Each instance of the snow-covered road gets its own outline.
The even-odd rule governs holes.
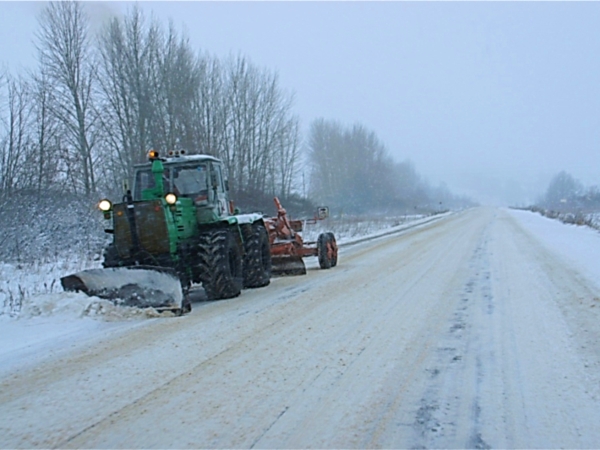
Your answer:
[[[596,448],[600,447],[600,291],[597,285],[558,254],[551,251],[517,220],[518,212],[480,208],[453,215],[406,232],[342,248],[339,266],[329,271],[310,269],[305,277],[276,278],[268,288],[245,291],[238,299],[196,303],[190,316],[147,320],[130,327],[113,327],[111,332],[36,362],[0,371],[0,447],[157,448],[219,447],[240,448],[363,448],[367,447],[532,448]]]

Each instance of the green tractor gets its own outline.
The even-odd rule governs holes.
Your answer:
[[[255,288],[268,285],[271,277],[271,261],[269,239],[262,214],[237,214],[229,197],[229,189],[221,161],[209,155],[186,155],[182,152],[171,152],[169,157],[162,159],[156,151],[150,151],[149,162],[135,166],[132,190],[127,190],[122,202],[114,204],[104,199],[98,204],[106,219],[112,222],[112,228],[104,230],[113,235],[113,241],[104,251],[103,269],[91,269],[61,278],[64,290],[85,292],[89,295],[116,300],[128,305],[167,309],[183,312],[191,310],[187,293],[192,284],[202,284],[209,300],[226,299],[238,296],[243,288]]]

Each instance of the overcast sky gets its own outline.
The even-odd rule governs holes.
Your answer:
[[[295,109],[305,130],[315,118],[334,119],[348,125],[359,122],[375,132],[399,162],[409,158],[432,185],[444,182],[455,192],[468,193],[483,201],[528,202],[544,190],[552,175],[564,169],[587,185],[600,184],[600,2],[533,2],[139,2],[143,9],[165,21],[171,18],[178,29],[186,31],[193,46],[221,57],[241,53],[259,65],[278,72],[283,87],[295,93]],[[34,65],[34,37],[39,3],[0,2],[0,59],[12,72]],[[123,13],[131,3],[108,2],[88,5],[96,25],[111,13]]]

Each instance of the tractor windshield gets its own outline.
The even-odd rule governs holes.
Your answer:
[[[208,191],[208,166],[205,162],[201,164],[170,167],[168,165],[164,168],[163,179],[163,183],[165,192],[172,192],[179,196],[193,198],[196,200],[206,200]],[[145,197],[144,190],[146,192],[155,188],[155,178],[150,168],[142,170],[137,170],[135,177],[135,183],[134,196],[135,200],[141,200]]]
[[[175,189],[175,192],[182,196],[196,197],[199,195],[206,195],[208,191],[208,185],[207,180],[208,168],[206,164],[201,164],[194,166],[189,166],[175,167],[173,170],[173,181]]]

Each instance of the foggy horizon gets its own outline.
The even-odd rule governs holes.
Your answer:
[[[278,73],[282,88],[295,94],[294,112],[300,119],[304,137],[312,120],[323,118],[349,126],[358,123],[375,132],[397,162],[412,160],[418,173],[434,185],[445,183],[454,194],[467,195],[484,204],[528,204],[543,194],[551,178],[563,169],[587,186],[599,184],[600,174],[600,33],[598,25],[599,3],[499,3],[309,2],[262,3],[174,2],[139,2],[138,6],[166,23],[171,18],[176,29],[186,33],[194,49],[218,56],[243,55],[259,66]],[[4,42],[12,42],[0,51],[0,63],[12,74],[36,66],[34,39],[41,3],[3,2],[0,35]],[[130,2],[85,3],[95,28],[111,15],[124,13],[134,4]]]

